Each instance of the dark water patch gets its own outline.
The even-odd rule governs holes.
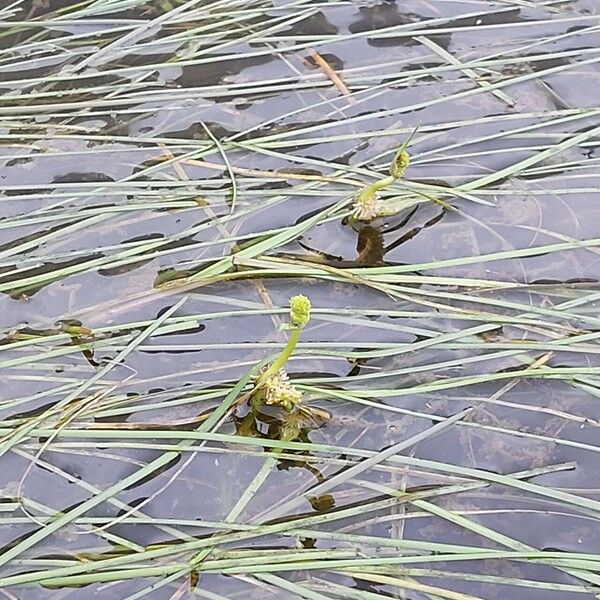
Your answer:
[[[125,490],[132,490],[144,485],[146,483],[153,480],[163,474],[169,471],[176,465],[180,462],[182,456],[176,456],[164,465],[152,471],[146,476],[141,478],[135,482],[125,488]]]
[[[175,83],[180,86],[186,88],[204,87],[215,86],[223,83],[228,79],[234,78],[246,69],[267,64],[274,60],[274,57],[267,54],[249,57],[236,57],[234,61],[226,54],[221,54],[221,61],[213,61],[198,65],[190,65],[182,67],[182,71],[180,76],[176,78]],[[246,96],[243,89],[239,89],[239,94],[235,97],[245,98]]]
[[[170,134],[180,139],[201,140],[210,141],[211,137],[201,123],[194,123],[184,130],[175,131],[171,131]],[[232,136],[238,132],[230,130],[217,123],[212,122],[204,123],[215,137],[218,139]],[[143,170],[144,166],[140,165],[137,170]],[[144,180],[143,176],[140,180]],[[151,180],[150,176],[147,180]]]
[[[75,171],[73,172],[69,172],[63,175],[55,176],[52,181],[52,183],[71,183],[75,184],[79,183],[96,182],[113,182],[116,180],[105,173],[95,172],[79,172]]]
[[[13,239],[0,245],[0,252],[12,249],[24,244],[28,243],[60,231],[65,227],[74,224],[76,221],[67,221],[66,223],[41,230],[35,231],[32,233],[22,236]],[[8,267],[0,267],[0,273],[5,273],[13,270],[16,266],[12,266]]]
[[[339,72],[343,71],[344,66],[344,62],[336,55],[332,53],[320,53],[319,55],[334,71]],[[308,55],[303,59],[304,65],[308,68],[314,70],[322,68],[316,58],[312,55]]]
[[[82,264],[86,262],[102,258],[104,254],[92,254],[85,256],[76,258],[71,260],[59,262],[49,262],[37,267],[15,273],[11,273],[18,268],[18,264],[11,267],[0,267],[0,284],[12,283],[15,285],[11,289],[0,292],[7,295],[16,300],[30,297],[39,292],[39,291],[64,277],[64,275],[57,275],[54,279],[53,277],[45,278],[41,283],[22,283],[25,278],[45,275],[49,275],[62,269]]]
[[[41,415],[47,412],[53,407],[55,403],[51,402],[52,403],[46,403],[33,409],[28,410],[15,413],[7,417],[8,420],[15,420],[30,419]]]
[[[290,36],[295,36],[299,37],[304,36],[319,36],[332,35],[338,32],[338,28],[332,23],[328,19],[324,12],[320,11],[292,25],[291,28],[284,30],[284,34]]]
[[[368,44],[376,48],[386,48],[400,46],[412,46],[421,44],[410,35],[405,35],[394,37],[376,37],[379,30],[384,30],[398,26],[415,24],[424,21],[422,17],[413,13],[404,13],[396,3],[384,1],[368,7],[358,7],[359,19],[350,25],[348,29],[352,33],[372,32],[373,36],[367,38]],[[435,34],[428,37],[438,45],[445,49],[449,46],[450,34]],[[433,33],[436,27],[431,27]]]

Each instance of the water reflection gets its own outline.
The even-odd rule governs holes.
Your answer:
[[[349,26],[349,30],[353,33],[373,32],[367,39],[368,44],[376,48],[384,48],[400,46],[412,46],[420,44],[412,35],[405,35],[394,37],[387,35],[383,37],[378,36],[378,30],[382,30],[386,33],[394,27],[415,24],[424,20],[419,14],[403,12],[396,2],[382,2],[371,6],[359,7],[357,20]],[[434,34],[430,37],[435,43],[444,48],[448,47],[451,36],[447,34]]]
[[[280,3],[238,10],[220,5],[240,25],[230,37],[211,36],[223,15],[199,11],[131,40],[127,33],[183,2],[131,3],[117,12],[99,12],[85,23],[68,24],[68,2],[51,0],[25,3],[18,28],[1,36],[0,259],[0,411],[5,425],[29,426],[75,391],[76,398],[63,407],[67,414],[94,399],[67,427],[82,429],[81,436],[55,439],[25,481],[23,497],[63,513],[132,474],[201,426],[244,371],[282,345],[273,310],[302,288],[320,310],[292,364],[293,377],[325,391],[296,414],[294,441],[376,452],[403,438],[418,434],[462,406],[477,406],[472,420],[410,449],[405,454],[500,474],[572,460],[579,466],[528,480],[593,499],[597,493],[597,372],[565,379],[488,382],[457,389],[424,391],[419,385],[484,374],[505,375],[547,355],[526,344],[552,344],[550,368],[596,367],[598,250],[583,246],[564,252],[424,270],[428,276],[477,278],[523,285],[515,289],[462,290],[454,297],[449,286],[406,284],[395,299],[356,283],[296,278],[212,282],[188,289],[185,307],[87,390],[78,391],[181,296],[160,284],[200,272],[233,252],[271,239],[274,230],[301,223],[356,190],[338,179],[365,180],[380,170],[400,138],[420,124],[410,181],[448,188],[497,171],[597,126],[597,113],[577,110],[595,104],[590,89],[597,78],[592,61],[595,39],[592,3],[483,7],[457,2],[367,2],[320,5]],[[454,197],[459,214],[428,202],[372,224],[325,222],[266,254],[339,268],[382,267],[409,265],[597,237],[595,138],[473,193],[478,202]],[[108,531],[142,545],[175,543],[176,533],[196,539],[215,533],[199,521],[223,521],[272,452],[254,446],[242,452],[235,439],[278,440],[291,426],[280,413],[239,411],[218,430],[231,438],[193,447],[193,453],[172,460],[117,495],[123,505],[103,504],[89,514],[101,525],[135,507],[162,522],[144,525],[129,517]],[[388,543],[403,539],[488,547],[492,541],[411,504],[363,514],[384,488],[398,492],[433,492],[456,481],[452,476],[385,463],[343,488],[309,498],[302,509],[312,516],[357,507],[356,515],[301,537],[303,548],[355,547],[317,534],[330,531],[381,536]],[[537,548],[598,552],[596,516],[497,485],[433,500],[437,506]],[[244,519],[264,516],[282,498],[298,496],[362,457],[296,449],[285,453],[256,493]],[[115,557],[125,551],[78,524],[23,553],[23,559]],[[506,561],[436,564],[441,570],[574,583],[554,568]],[[48,435],[26,436],[1,458],[0,484],[5,500],[16,500],[16,483]],[[491,580],[465,581],[444,576],[451,589],[484,598],[547,599],[565,592],[521,587],[516,592]],[[38,527],[21,514],[0,510],[3,551],[29,538]],[[248,579],[201,574],[190,585],[229,597],[249,597]],[[149,583],[136,581],[64,591],[69,598],[128,597]],[[312,44],[361,102],[351,106],[311,62],[307,45]],[[409,34],[414,27],[458,61],[475,63],[475,75],[467,75]],[[539,74],[506,87],[517,103],[510,107],[479,85]],[[330,573],[321,576],[382,594],[396,593],[385,586]],[[295,547],[296,539],[249,540],[248,547]],[[577,318],[561,318],[562,302],[575,302]],[[177,597],[177,589],[166,585],[146,597]],[[22,593],[55,599],[57,590],[36,588]],[[81,61],[113,45],[95,64],[85,69]],[[223,156],[233,166],[238,206],[232,207],[232,178]],[[316,7],[315,13],[292,24],[272,19],[293,18]],[[16,563],[8,574],[35,567]],[[490,326],[469,336],[463,332],[475,326]],[[83,35],[77,40],[64,38],[68,30]],[[27,42],[28,54],[12,51]],[[380,397],[380,387],[398,395]]]

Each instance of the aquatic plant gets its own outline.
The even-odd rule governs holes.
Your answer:
[[[398,179],[403,177],[405,172],[408,167],[410,163],[410,156],[406,149],[406,144],[402,144],[404,145],[399,149],[394,157],[390,165],[390,174],[394,179]]]
[[[376,218],[393,215],[397,212],[397,208],[393,206],[387,206],[382,203],[379,197],[379,192],[395,183],[398,179],[402,178],[410,162],[410,156],[406,148],[408,141],[399,148],[390,164],[389,171],[389,176],[378,180],[362,189],[356,196],[352,215],[354,219],[362,221],[370,221]]]
[[[416,595],[455,600],[568,593],[589,598],[599,586],[594,537],[600,513],[593,474],[599,363],[594,185],[599,110],[587,86],[568,86],[574,73],[594,80],[596,24],[578,2],[437,2],[444,9],[406,25],[392,2],[132,0],[36,1],[1,1],[2,191],[0,198],[0,379],[2,496],[0,500],[0,586],[6,595],[28,589],[40,600],[75,593],[123,598],[273,596],[365,600]],[[246,405],[262,374],[248,351],[271,352],[259,325],[278,316],[281,280],[311,285],[328,304],[319,308],[319,341],[300,339],[290,356],[310,359],[311,371],[287,378],[288,362],[264,377],[257,415]],[[381,232],[381,260],[348,261],[352,237],[340,221],[358,198],[368,220],[424,204],[404,227],[402,216]],[[439,227],[413,237],[436,203],[448,202],[457,211]],[[418,119],[423,136],[404,155],[395,145]],[[322,264],[291,254],[305,241],[326,261]],[[412,239],[412,249],[383,260],[385,251]],[[295,59],[319,54],[318,72]],[[410,40],[399,60],[389,47]],[[276,56],[295,71],[270,69]],[[428,177],[409,181],[413,164]],[[457,412],[466,404],[475,404],[467,419]]]
[[[309,323],[311,306],[310,300],[302,294],[291,297],[290,302],[290,322],[289,326],[290,334],[287,344],[277,358],[259,376],[256,383],[256,390],[251,399],[251,404],[255,409],[262,404],[281,406],[284,410],[290,411],[302,398],[302,394],[290,382],[284,367],[294,351],[299,340],[301,331]]]
[[[281,407],[288,412],[302,399],[302,393],[298,390],[290,383],[288,375],[284,369],[280,370],[269,376],[261,380],[257,393],[253,397],[253,407],[259,404],[276,405]]]

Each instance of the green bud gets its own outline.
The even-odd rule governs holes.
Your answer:
[[[402,178],[404,174],[409,165],[410,161],[410,156],[408,152],[402,147],[396,154],[390,166],[390,175],[396,179]]]
[[[311,304],[309,298],[300,294],[292,297],[290,300],[290,317],[291,323],[294,327],[303,328],[308,324],[310,317]]]

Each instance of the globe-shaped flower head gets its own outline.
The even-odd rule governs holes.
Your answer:
[[[296,327],[301,329],[307,325],[310,319],[311,304],[309,298],[300,294],[293,296],[290,300],[290,318],[292,326]]]

